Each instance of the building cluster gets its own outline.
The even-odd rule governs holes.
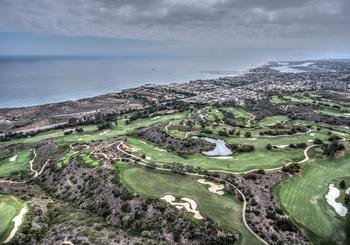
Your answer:
[[[188,102],[197,103],[232,103],[240,106],[244,106],[249,102],[257,102],[267,98],[270,95],[276,93],[291,93],[305,91],[328,89],[344,91],[350,89],[350,83],[349,76],[342,72],[322,72],[324,71],[314,72],[284,73],[273,70],[269,66],[265,66],[253,69],[241,76],[234,76],[208,80],[197,80],[186,83],[165,85],[153,85],[159,87],[185,94],[192,95],[182,99]],[[340,69],[344,71],[344,66]]]

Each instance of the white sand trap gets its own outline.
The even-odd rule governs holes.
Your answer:
[[[247,139],[252,141],[256,140],[256,138],[249,138]]]
[[[14,156],[9,159],[10,162],[12,162],[16,161],[17,157],[17,155]]]
[[[104,135],[109,133],[111,131],[109,130],[105,130],[105,131],[100,133],[99,135]]]
[[[143,144],[147,144],[147,142],[140,140],[138,141],[141,142]]]
[[[152,158],[150,156],[146,155],[146,160],[151,160]]]
[[[350,193],[350,187],[346,189],[345,193],[349,195]]]
[[[82,138],[79,138],[78,141],[82,141]]]
[[[154,149],[161,152],[167,152],[167,150],[156,147]]]
[[[156,120],[160,118],[160,116],[157,116],[151,119],[152,120]]]
[[[132,151],[130,152],[138,152],[142,150],[139,148],[133,147],[129,149]]]
[[[314,137],[315,134],[313,133],[308,134],[313,137]]]
[[[310,142],[308,143],[315,141],[312,139],[310,139],[306,142]]]
[[[16,233],[20,225],[22,224],[24,216],[28,211],[28,209],[26,206],[22,208],[17,216],[16,216],[11,220],[14,222],[14,226],[6,240],[3,242],[5,243],[9,242],[14,236]]]
[[[202,184],[206,185],[210,185],[209,186],[208,190],[213,193],[220,195],[224,195],[224,191],[221,190],[224,189],[224,185],[222,184],[218,184],[211,182],[207,181],[204,179],[198,179],[197,181]]]
[[[209,157],[212,158],[224,160],[227,159],[232,159],[232,157],[228,156],[220,156],[218,157]]]
[[[336,201],[340,194],[340,190],[332,184],[329,185],[329,190],[325,197],[329,205],[331,205],[335,210],[337,214],[343,217],[347,214],[348,211],[347,208],[342,205],[343,204]]]
[[[181,198],[182,201],[185,201],[183,202],[175,202],[176,198],[174,196],[170,195],[166,195],[160,199],[164,200],[170,204],[175,206],[178,209],[180,209],[184,208],[189,212],[194,214],[194,218],[199,219],[203,219],[203,216],[201,215],[197,209],[197,205],[195,201],[189,198]]]
[[[276,147],[281,148],[285,148],[289,146],[290,145],[275,145]]]

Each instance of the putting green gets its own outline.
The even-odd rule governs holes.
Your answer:
[[[335,213],[334,209],[326,202],[325,195],[328,191],[328,187],[330,183],[338,184],[332,181],[349,175],[350,171],[350,155],[349,153],[344,157],[337,160],[327,160],[329,159],[317,160],[311,164],[304,165],[302,171],[302,175],[289,178],[276,187],[274,192],[280,206],[303,228],[304,228],[310,239],[316,243],[329,241],[329,244],[335,242],[345,241],[344,226],[344,218]]]
[[[181,175],[165,171],[152,170],[119,162],[117,165],[120,170],[120,176],[123,183],[131,192],[135,192],[142,196],[152,198],[159,199],[165,195],[170,194],[178,198],[185,197],[191,198],[197,203],[198,209],[202,216],[210,218],[220,226],[232,232],[237,232],[241,235],[240,244],[261,244],[253,235],[251,235],[243,224],[242,217],[242,204],[238,199],[231,195],[226,193],[225,195],[221,196],[208,191],[208,186],[198,183],[198,177]]]
[[[29,169],[29,161],[31,160],[32,156],[32,150],[27,150],[20,152],[13,156],[13,157],[0,161],[0,177],[6,177],[11,175],[11,174]]]
[[[17,216],[20,211],[25,205],[25,204],[16,199],[14,196],[8,195],[4,195],[0,194],[0,243],[1,243],[6,240],[14,226],[13,219],[16,215]]]

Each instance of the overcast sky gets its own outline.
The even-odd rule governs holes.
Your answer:
[[[146,55],[207,54],[224,54],[229,55],[231,50],[246,50],[263,49],[278,52],[308,52],[317,55],[348,57],[350,52],[350,0],[344,0],[0,0],[0,54],[68,54],[89,54]]]

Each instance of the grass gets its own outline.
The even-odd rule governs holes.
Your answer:
[[[18,153],[16,158],[15,161],[10,161],[11,158],[5,159],[0,161],[0,177],[7,177],[14,173],[22,171],[29,169],[29,161],[31,160],[32,156],[32,150],[26,150]]]
[[[176,174],[169,172],[156,170],[152,170],[119,162],[118,166],[120,170],[120,176],[123,183],[128,189],[129,191],[137,193],[144,197],[159,199],[165,195],[170,194],[178,198],[185,197],[191,198],[197,203],[199,212],[205,217],[209,218],[225,229],[232,232],[237,232],[241,235],[240,244],[259,244],[259,241],[254,238],[243,225],[242,216],[242,203],[235,197],[227,193],[222,196],[209,192],[206,185],[201,184],[197,182],[198,177],[188,176]]]
[[[261,120],[259,123],[261,126],[270,126],[284,121],[288,120],[288,117],[283,115],[275,115],[277,116],[273,116],[267,117]]]
[[[332,207],[326,201],[324,196],[328,191],[328,187],[330,183],[338,184],[334,180],[348,176],[350,172],[350,155],[349,153],[344,157],[337,160],[322,159],[316,160],[314,163],[305,165],[302,170],[302,175],[289,178],[276,187],[274,192],[279,204],[306,232],[311,240],[316,244],[327,241],[330,243],[335,242],[345,241],[344,226],[344,218],[336,214]]]
[[[307,134],[303,134],[291,136],[267,137],[257,137],[255,141],[248,138],[232,137],[220,137],[227,143],[240,143],[254,145],[256,151],[247,153],[238,153],[234,155],[229,159],[220,159],[208,157],[198,153],[192,154],[185,158],[179,156],[170,152],[166,152],[157,150],[156,146],[150,143],[144,144],[136,138],[128,138],[127,144],[131,147],[135,147],[142,150],[133,154],[141,156],[142,152],[151,157],[151,159],[157,163],[168,163],[177,162],[186,165],[190,165],[195,167],[199,167],[210,170],[222,170],[236,172],[248,171],[254,169],[268,169],[282,166],[287,163],[293,161],[298,161],[304,158],[303,149],[291,149],[287,147],[282,149],[277,149],[270,151],[265,148],[268,143],[275,145],[288,145],[292,143],[296,143],[307,142],[316,138],[325,139],[329,136],[321,132],[313,132],[314,136]],[[219,138],[219,137],[212,135],[208,137],[212,137]]]
[[[4,241],[7,238],[11,231],[13,227],[13,223],[12,219],[16,216],[18,215],[19,211],[23,208],[25,204],[19,201],[13,196],[0,194],[0,243]]]
[[[38,134],[38,135],[17,139],[12,140],[4,142],[0,142],[0,145],[7,145],[19,143],[26,144],[35,143],[44,140],[54,138],[61,145],[65,145],[78,142],[89,142],[93,140],[103,140],[117,136],[124,135],[133,131],[134,129],[142,127],[147,127],[161,122],[178,119],[182,119],[186,115],[186,111],[181,113],[178,113],[161,116],[158,118],[149,118],[139,119],[135,121],[130,124],[126,124],[126,119],[122,119],[118,120],[118,125],[113,128],[106,134],[100,134],[104,131],[98,131],[94,125],[90,125],[82,127],[84,129],[84,133],[80,134],[75,132],[70,135],[64,135],[64,130],[56,130]]]
[[[63,168],[69,164],[71,157],[75,155],[76,153],[75,151],[71,150],[69,150],[57,163],[57,167],[59,168]]]
[[[92,168],[95,167],[99,166],[99,161],[98,161],[91,156],[91,155],[84,153],[80,154],[79,153],[79,157],[82,162],[87,166]]]

